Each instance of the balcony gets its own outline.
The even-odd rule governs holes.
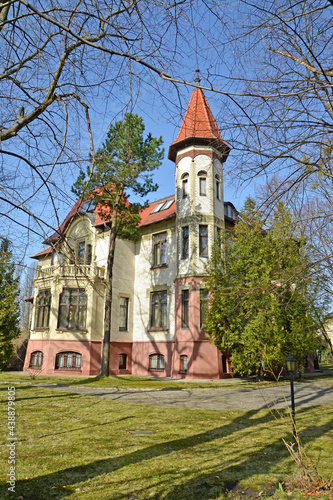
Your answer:
[[[96,277],[103,279],[105,275],[105,268],[94,265],[56,265],[52,266],[48,266],[39,268],[37,270],[35,279],[42,279],[58,277],[71,277],[80,278],[88,277],[92,279]]]

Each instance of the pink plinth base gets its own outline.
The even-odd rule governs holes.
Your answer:
[[[28,343],[24,367],[23,371],[34,373],[48,374],[85,375],[98,375],[100,372],[101,356],[101,342],[84,340],[80,341],[76,340],[34,340],[30,339]],[[62,352],[76,352],[82,354],[81,363],[81,370],[63,370],[55,369],[56,354]],[[43,363],[41,368],[30,367],[31,354],[36,351],[41,351],[43,354]]]
[[[165,377],[196,379],[217,379],[232,376],[227,362],[225,373],[223,373],[222,354],[215,346],[206,341],[185,341],[183,342],[143,342],[133,343],[132,360],[132,374],[141,375],[151,375]],[[149,355],[156,353],[164,355],[165,366],[165,370],[149,370]],[[187,355],[187,369],[186,373],[181,373],[180,356]]]

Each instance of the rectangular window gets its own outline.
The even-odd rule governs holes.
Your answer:
[[[165,290],[160,292],[153,292],[151,295],[151,327],[154,328],[163,328],[163,329],[167,328],[167,293]]]
[[[85,262],[85,241],[80,241],[78,245],[78,264],[84,264]]]
[[[74,352],[61,352],[63,353],[58,353],[56,356],[56,360],[55,369],[68,370],[80,370],[81,368],[81,361],[82,355],[78,353]]]
[[[119,326],[119,330],[122,331],[128,331],[128,317],[129,299],[125,297],[120,297],[120,305]]]
[[[41,290],[38,294],[37,300],[36,321],[36,328],[48,328],[49,326],[50,307],[51,299],[51,293],[50,289]]]
[[[180,373],[187,373],[188,356],[186,355],[181,355],[180,358]]]
[[[86,263],[87,265],[91,265],[92,259],[92,246],[93,245],[89,244],[88,243],[87,248]]]
[[[166,369],[165,368],[165,365],[164,356],[160,354],[153,354],[149,356],[149,370],[153,370],[157,371]]]
[[[29,367],[32,367],[37,369],[41,368],[43,361],[43,353],[40,351],[36,351],[31,354],[31,355]]]
[[[189,324],[189,290],[183,290],[182,293],[182,327],[184,328],[188,328]]]
[[[217,200],[220,200],[221,198],[220,189],[221,183],[219,179],[220,178],[216,178],[216,196]]]
[[[157,234],[153,235],[153,266],[161,266],[166,264],[166,260],[167,238],[167,232]]]
[[[199,192],[200,196],[206,196],[206,178],[204,177],[199,177]]]
[[[127,355],[125,354],[120,354],[119,357],[119,370],[126,370],[127,368]]]
[[[183,177],[182,182],[182,197],[185,198],[188,196],[188,175],[187,175]]]
[[[82,265],[90,265],[92,261],[92,245],[90,244],[86,244],[86,242],[81,240],[78,244],[77,249],[77,264]]]
[[[87,297],[84,289],[64,289],[60,296],[58,322],[58,328],[63,329],[77,329],[75,330],[85,329],[86,325],[86,317]]]
[[[203,329],[205,319],[205,315],[208,304],[208,292],[204,290],[200,290],[200,328]]]
[[[182,226],[182,246],[181,255],[182,259],[188,258],[189,256],[189,228],[188,226],[184,226],[183,228]]]
[[[200,225],[199,228],[199,255],[202,256],[208,256],[208,226],[206,225]]]

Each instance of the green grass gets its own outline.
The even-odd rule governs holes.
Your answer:
[[[33,374],[18,374],[14,372],[0,372],[0,383],[14,383],[19,385],[44,384],[57,384],[69,386],[80,386],[113,388],[136,389],[134,390],[157,389],[188,388],[187,389],[220,387],[224,389],[233,389],[242,388],[242,389],[272,385],[278,383],[273,379],[269,380],[265,380],[259,383],[254,378],[241,378],[201,381],[164,380],[152,377],[128,375],[104,377],[97,376],[93,377],[71,376],[62,376],[42,375],[38,372]],[[307,383],[321,379],[333,382],[333,375],[323,375],[322,377],[306,378],[301,379],[302,382]],[[289,378],[285,379],[288,383]]]
[[[132,389],[155,389],[178,388],[205,388],[216,387],[217,383],[219,387],[228,388],[245,388],[258,387],[258,383],[254,379],[248,378],[243,378],[225,379],[213,381],[204,381],[200,382],[194,381],[189,381],[163,380],[153,377],[128,375],[104,377],[96,376],[97,377],[67,376],[58,376],[42,375],[38,373],[30,374],[18,374],[14,372],[0,372],[0,382],[7,383],[12,382],[18,384],[44,383],[59,384],[78,386],[83,385],[97,387],[102,387],[111,388],[116,387]],[[260,386],[277,383],[273,380],[260,382]]]
[[[294,465],[281,439],[290,440],[290,431],[280,418],[266,410],[250,411],[230,411],[196,410],[128,404],[110,400],[72,394],[21,384],[16,384],[16,492],[8,498],[21,497],[32,500],[58,499],[75,500],[143,499],[168,500],[241,498],[245,495],[226,495],[226,489],[238,483],[243,490],[249,489],[263,492],[260,498],[266,498],[265,493],[271,488],[276,491],[273,498],[288,498],[284,492],[278,490],[278,483],[294,470]],[[332,478],[331,460],[333,405],[323,407],[303,408],[297,411],[297,422],[300,435],[307,451],[318,467],[320,473]],[[6,498],[7,487],[6,483],[8,447],[1,446],[1,481],[0,498]],[[1,439],[3,444],[7,443],[7,406],[0,404]],[[1,384],[0,391],[2,402],[7,399],[7,385]],[[304,498],[301,494],[294,493],[292,499]]]
[[[320,363],[320,369],[327,370],[333,370],[333,363]]]

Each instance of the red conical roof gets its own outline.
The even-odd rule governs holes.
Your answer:
[[[184,118],[176,139],[172,143],[169,148],[169,153],[168,158],[175,161],[177,152],[179,148],[195,142],[201,144],[211,144],[224,155],[228,154],[230,150],[229,146],[223,141],[215,120],[203,92],[200,88],[195,88],[192,93]]]

